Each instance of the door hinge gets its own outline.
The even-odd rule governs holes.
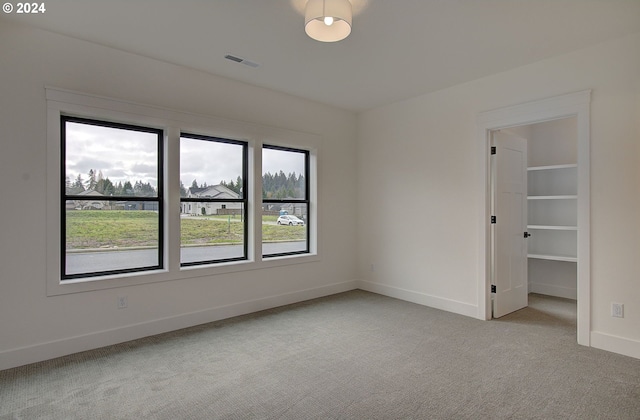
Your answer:
[[[496,224],[497,222],[497,217],[495,216],[491,216],[491,224]]]
[[[491,149],[491,155],[496,155],[497,151],[496,153],[496,146],[492,146]]]
[[[531,236],[532,235],[527,232],[524,232],[524,237],[525,239]]]
[[[491,293],[496,293],[496,285],[491,285]]]

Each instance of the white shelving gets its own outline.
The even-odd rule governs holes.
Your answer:
[[[529,254],[528,254],[528,258],[547,260],[555,261],[576,262],[577,262],[577,257],[568,256],[552,255]]]
[[[527,168],[529,172],[530,171],[550,170],[555,169],[566,169],[577,168],[577,164],[563,164],[561,165],[557,165],[537,166]]]
[[[539,230],[562,230],[573,231],[577,231],[577,226],[571,226],[549,225],[528,225],[529,230],[530,229]]]
[[[527,198],[530,200],[564,200],[577,199],[577,195],[548,195],[546,196],[528,196]]]
[[[529,258],[571,262],[577,262],[577,164],[563,164],[561,165],[538,166],[528,168],[528,187],[529,191],[528,202],[528,226],[531,236],[528,240]]]

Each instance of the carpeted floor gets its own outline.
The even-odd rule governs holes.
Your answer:
[[[640,360],[576,345],[575,301],[530,295],[530,307],[498,320],[484,322],[362,291],[354,291],[143,339],[0,372],[0,419],[473,419],[640,419]]]

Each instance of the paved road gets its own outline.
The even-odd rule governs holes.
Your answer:
[[[142,250],[100,251],[81,253],[72,253],[67,255],[67,274],[73,274],[111,270],[115,270],[157,265],[157,251],[152,249]],[[188,247],[181,250],[183,262],[191,262],[215,259],[221,259],[241,257],[243,250],[241,245],[229,245],[227,246],[216,246]],[[300,251],[305,247],[305,242],[284,242],[280,243],[269,243],[263,244],[265,254],[271,254]]]

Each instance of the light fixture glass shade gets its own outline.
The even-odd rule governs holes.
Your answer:
[[[351,33],[352,17],[352,6],[350,0],[308,0],[306,5],[305,14],[305,31],[307,35],[316,40],[323,42],[334,42],[339,41],[345,38]],[[325,17],[329,17],[333,18],[333,22],[329,25],[325,23]]]

